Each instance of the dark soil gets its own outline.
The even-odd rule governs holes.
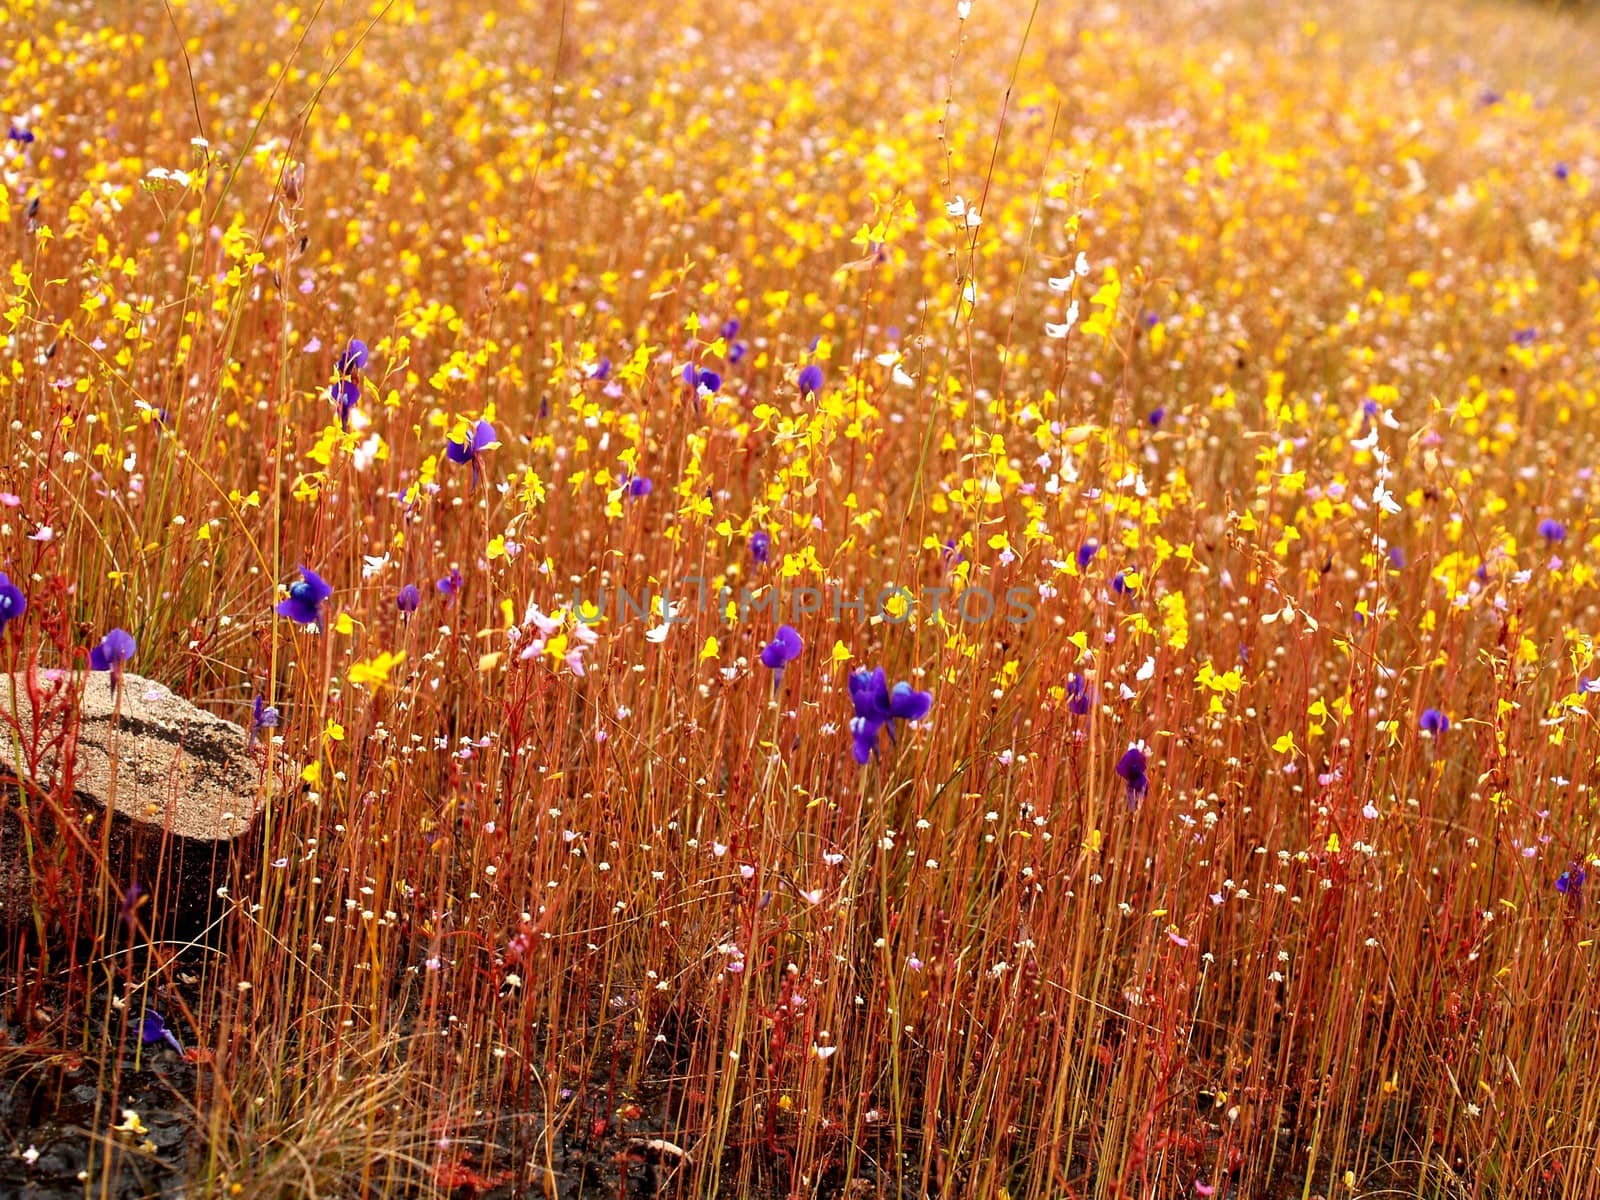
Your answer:
[[[0,1074],[0,1196],[31,1200],[81,1199],[86,1193],[85,1180],[97,1181],[94,1194],[129,1200],[186,1197],[186,1174],[198,1142],[180,1097],[193,1092],[194,1068],[170,1050],[144,1054],[138,1070],[131,1057],[123,1060],[119,1106],[138,1111],[145,1127],[143,1134],[96,1134],[123,1120],[101,1091],[99,1064],[54,1058],[31,1063],[12,1061]],[[102,1193],[97,1186],[101,1180],[110,1181]]]

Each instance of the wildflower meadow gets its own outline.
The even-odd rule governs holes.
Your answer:
[[[0,776],[0,1196],[939,1198],[1600,1200],[1597,762],[1600,728],[1600,16],[1588,8],[1466,0],[735,3],[720,0],[7,0],[0,21]],[[181,736],[146,713],[182,701],[200,712]]]

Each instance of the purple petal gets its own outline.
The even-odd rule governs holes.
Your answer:
[[[333,594],[333,587],[324,580],[319,574],[301,565],[299,569],[308,588],[310,597],[313,602],[319,605]]]
[[[133,656],[138,646],[130,633],[120,628],[113,628],[91,652],[89,658],[91,670],[100,671],[114,670]]]
[[[918,720],[925,716],[931,708],[931,693],[914,689],[908,684],[903,682],[895,685],[889,699],[890,714],[896,719]]]
[[[336,372],[344,376],[354,370],[360,370],[365,368],[369,360],[368,348],[365,342],[359,339],[351,339],[346,348],[337,361],[336,366]]]

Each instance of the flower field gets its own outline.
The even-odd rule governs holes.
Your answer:
[[[451,0],[12,0],[0,16],[0,664],[6,762],[37,762],[47,740],[16,698],[48,673],[68,714],[85,671],[152,681],[235,725],[258,780],[249,833],[213,861],[199,915],[164,902],[164,879],[112,870],[110,821],[67,815],[73,772],[10,781],[0,857],[17,856],[26,886],[0,916],[0,1195],[914,1198],[1600,1198],[1596,871],[1600,687],[1600,18],[1536,5],[962,0],[930,6]]]

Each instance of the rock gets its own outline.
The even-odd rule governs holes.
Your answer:
[[[158,683],[124,672],[120,696],[113,692],[111,674],[41,671],[0,676],[0,718],[15,716],[0,723],[0,777],[7,776],[0,811],[0,926],[32,922],[33,900],[53,890],[46,879],[87,899],[98,894],[99,875],[95,868],[106,834],[101,823],[108,808],[112,812],[108,865],[119,890],[135,884],[149,903],[143,918],[154,925],[175,918],[183,928],[205,920],[213,910],[216,888],[228,878],[228,855],[246,841],[254,825],[265,783],[266,751],[248,747],[248,730],[189,704]],[[31,858],[26,833],[33,831]]]

